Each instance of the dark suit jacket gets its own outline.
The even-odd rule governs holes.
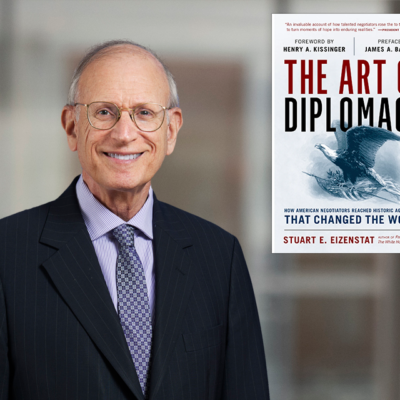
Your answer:
[[[92,244],[81,214],[75,192],[75,182],[55,201],[0,220],[0,399],[45,400],[144,399],[120,323],[107,288]],[[253,290],[240,246],[234,237],[216,226],[190,214],[155,200],[153,217],[156,278],[156,311],[150,381],[149,398],[153,400],[203,400],[207,399],[242,400],[269,399],[263,346]]]

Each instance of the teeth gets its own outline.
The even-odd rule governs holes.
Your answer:
[[[141,155],[141,153],[127,155],[123,155],[114,153],[107,153],[109,157],[116,158],[122,160],[130,160],[135,159]]]

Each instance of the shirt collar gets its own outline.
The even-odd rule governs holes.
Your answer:
[[[82,175],[81,175],[76,185],[76,192],[78,200],[85,223],[92,241],[97,239],[118,226],[122,224],[128,224],[133,226],[139,230],[150,239],[153,240],[153,228],[152,224],[153,210],[153,203],[154,201],[152,188],[150,187],[148,197],[145,203],[136,215],[126,222],[112,212],[98,201],[91,192],[83,180]]]

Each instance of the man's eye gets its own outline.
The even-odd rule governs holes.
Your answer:
[[[141,109],[136,111],[135,116],[142,119],[146,119],[153,118],[155,113],[148,109]]]
[[[103,109],[102,110],[98,110],[97,114],[104,116],[110,115],[111,114],[109,110]]]

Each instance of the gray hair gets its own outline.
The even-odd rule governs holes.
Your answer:
[[[179,101],[176,83],[172,74],[164,63],[154,51],[148,48],[129,40],[111,40],[91,47],[84,57],[82,59],[74,72],[71,83],[68,95],[68,104],[72,105],[75,103],[78,92],[78,86],[80,78],[84,70],[89,64],[102,56],[106,51],[108,49],[115,46],[128,45],[134,46],[144,50],[153,56],[162,66],[166,75],[169,87],[169,99],[167,108],[179,107]]]

